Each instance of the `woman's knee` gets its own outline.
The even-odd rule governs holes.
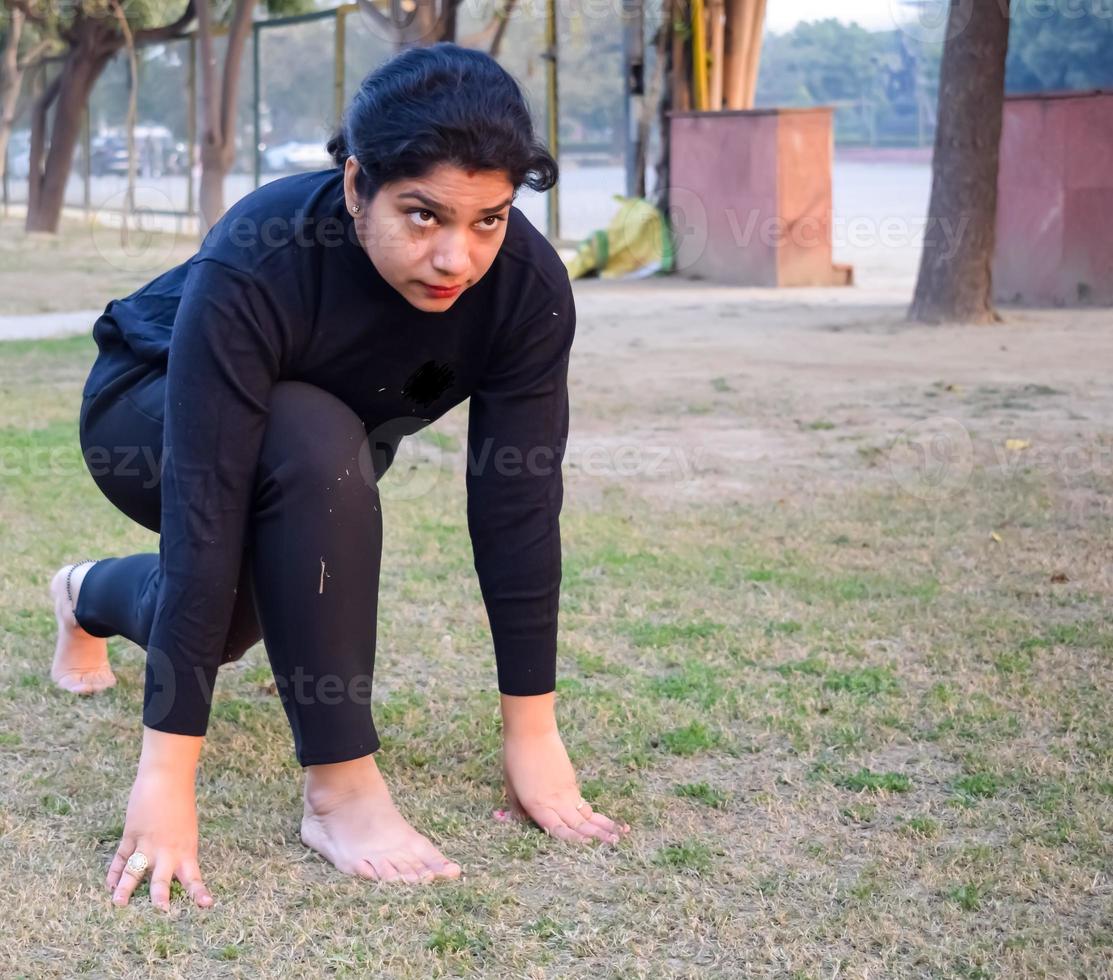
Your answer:
[[[261,481],[272,480],[288,491],[301,484],[322,492],[326,489],[339,496],[353,489],[358,493],[377,492],[373,469],[361,464],[361,457],[366,455],[367,433],[359,416],[340,399],[315,385],[298,381],[278,382],[272,393],[268,420],[259,459],[259,476]]]

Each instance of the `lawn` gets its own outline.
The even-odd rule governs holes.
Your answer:
[[[709,461],[701,477],[716,492],[680,493],[570,465],[562,525],[564,558],[557,713],[586,798],[634,828],[617,849],[572,845],[490,818],[502,803],[494,664],[466,532],[462,471],[466,407],[451,412],[383,481],[385,540],[374,714],[384,745],[377,758],[403,813],[465,869],[462,881],[421,888],[346,879],[299,843],[300,773],[262,645],[221,671],[198,787],[202,868],[218,905],[191,909],[176,884],[169,917],[151,910],[144,884],[127,910],[112,907],[103,874],[119,835],[140,746],[143,652],[123,639],[109,645],[119,685],[105,695],[77,702],[47,679],[55,626],[46,587],[63,561],[157,550],[157,538],[113,510],[82,467],[75,428],[80,389],[94,352],[90,338],[0,345],[2,604],[0,884],[6,896],[3,976],[213,975],[584,977],[991,978],[1111,976],[1113,771],[1110,473],[1100,467],[1066,478],[1013,442],[1007,467],[979,463],[943,497],[901,479],[886,423],[810,386],[751,386],[711,355],[648,389],[617,387],[591,331],[590,296],[573,408],[583,433],[674,424],[709,434],[730,418],[777,433],[785,450],[822,461],[823,476],[772,480],[780,450],[755,455],[747,477],[761,488],[727,493]],[[1057,397],[998,380],[996,393],[902,379],[891,397],[915,400],[910,417],[950,398],[949,412],[995,443],[1010,400]],[[1108,464],[1108,429],[1094,421],[1076,439]],[[424,468],[435,477],[417,494],[406,476]],[[1085,415],[1085,399],[1068,393],[1063,410]]]
[[[24,232],[22,215],[0,216],[0,314],[35,314],[100,309],[112,298],[127,295],[160,272],[190,257],[197,250],[197,236],[189,234],[135,230],[125,237],[119,229],[70,217],[62,219],[59,235]]]

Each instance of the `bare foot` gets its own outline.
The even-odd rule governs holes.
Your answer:
[[[455,879],[461,875],[461,866],[449,860],[425,837],[413,828],[397,810],[372,754],[350,762],[306,767],[303,815],[300,834],[303,843],[319,853],[344,873],[374,880],[415,882],[426,882],[441,878]]]
[[[73,601],[72,608],[66,589],[66,576],[73,565],[63,566],[53,577],[50,588],[58,629],[55,651],[50,676],[62,688],[76,694],[89,695],[116,685],[116,678],[109,664],[106,639],[92,636],[78,625],[73,613],[83,579],[92,565],[83,564],[76,567],[70,579]]]

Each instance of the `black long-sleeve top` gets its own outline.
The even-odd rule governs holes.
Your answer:
[[[386,472],[402,437],[422,429],[470,396],[466,464],[467,519],[475,566],[491,629],[500,692],[513,695],[545,694],[555,689],[558,599],[561,573],[559,518],[563,495],[561,468],[568,428],[567,368],[576,324],[571,284],[560,258],[545,237],[512,206],[503,243],[490,269],[442,314],[419,311],[383,279],[364,250],[345,206],[341,169],[283,177],[256,189],[231,207],[210,231],[195,255],[125,298],[111,301],[93,328],[100,354],[84,388],[88,395],[140,361],[166,371],[160,542],[160,583],[149,646],[143,724],[160,731],[205,735],[212,692],[235,598],[255,472],[272,388],[279,380],[294,379],[318,385],[351,406],[371,436],[377,477]],[[155,691],[153,656],[173,671],[174,696]]]

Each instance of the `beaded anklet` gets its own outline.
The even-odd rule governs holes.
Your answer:
[[[90,563],[94,564],[100,560],[92,559],[83,559],[71,565],[66,577],[66,583],[67,595],[69,599],[73,615],[76,623],[76,615],[74,599],[72,595],[71,578],[73,571],[82,564]]]

